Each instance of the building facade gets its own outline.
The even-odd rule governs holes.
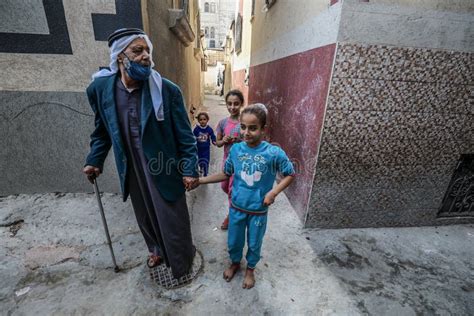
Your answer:
[[[187,106],[202,103],[201,82],[201,66],[202,50],[195,36],[200,33],[198,1],[160,1],[92,0],[85,3],[71,0],[25,1],[6,0],[2,2],[0,13],[0,63],[7,65],[0,73],[0,128],[2,132],[0,139],[0,167],[4,171],[0,181],[0,195],[43,192],[80,192],[92,190],[82,173],[85,157],[89,150],[89,136],[94,127],[93,116],[85,92],[93,73],[109,64],[109,54],[106,40],[109,34],[118,28],[127,27],[145,28],[154,44],[153,58],[156,64],[155,69],[182,87]],[[104,173],[101,177],[101,190],[118,193],[119,185],[111,152],[105,166]]]
[[[222,49],[225,44],[226,35],[229,27],[234,18],[236,2],[235,0],[200,0],[201,20],[201,28],[204,32],[205,40],[207,48],[212,49]]]
[[[255,1],[239,1],[236,14],[235,22],[233,25],[233,36],[230,38],[233,43],[232,80],[232,89],[239,89],[243,93],[246,103],[249,104],[249,76],[252,50],[251,52],[252,42],[252,22],[254,17]]]
[[[474,4],[468,0],[442,1],[328,0],[286,1],[256,0],[254,14],[250,21],[251,35],[249,78],[249,102],[264,102],[270,109],[270,140],[281,145],[297,165],[298,173],[296,180],[285,192],[306,226],[326,228],[433,225],[472,222],[473,215],[474,143],[473,54],[474,50],[473,23]],[[240,1],[245,20],[247,1]],[[234,80],[244,84],[242,78],[236,78],[234,69]]]

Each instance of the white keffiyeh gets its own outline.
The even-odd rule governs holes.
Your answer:
[[[147,35],[143,34],[134,34],[136,35],[125,36],[114,41],[110,49],[110,60],[109,69],[103,69],[97,72],[92,75],[92,80],[99,77],[109,76],[117,73],[119,70],[117,59],[118,55],[126,49],[131,42],[138,38],[143,38],[147,43],[150,49],[150,59],[152,68],[154,67],[154,63],[152,59],[152,54],[153,46]],[[148,82],[156,119],[159,121],[164,121],[163,103],[162,94],[162,79],[160,75],[156,70],[152,69],[151,75],[148,79]]]

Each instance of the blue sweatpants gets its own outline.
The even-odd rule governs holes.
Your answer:
[[[260,259],[260,254],[267,223],[267,214],[263,215],[252,215],[239,211],[230,206],[229,213],[228,240],[228,251],[232,263],[240,263],[243,254],[243,250],[245,243],[246,231],[247,229],[247,244],[248,248],[246,256],[247,263],[247,267],[252,269],[256,266]]]
[[[203,174],[203,176],[207,176],[208,174],[210,158],[210,147],[203,147],[205,148],[198,147],[198,163],[199,169]]]

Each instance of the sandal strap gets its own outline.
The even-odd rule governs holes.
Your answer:
[[[160,264],[162,259],[162,257],[158,255],[149,255],[147,261],[147,266],[150,268],[154,267]],[[149,262],[152,261],[152,263]]]

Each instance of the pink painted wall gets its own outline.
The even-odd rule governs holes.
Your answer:
[[[249,99],[248,104],[259,102],[264,103],[269,108],[269,121],[268,132],[270,141],[279,144],[296,164],[298,168],[298,174],[294,182],[286,191],[290,201],[300,217],[305,218],[314,175],[314,167],[322,129],[328,91],[336,44],[331,44],[255,66],[250,68],[249,93]]]
[[[238,89],[243,93],[245,100],[245,104],[250,104],[248,103],[249,87],[244,83],[245,77],[245,69],[240,69],[242,70],[233,71],[232,81],[232,85],[231,89]]]

